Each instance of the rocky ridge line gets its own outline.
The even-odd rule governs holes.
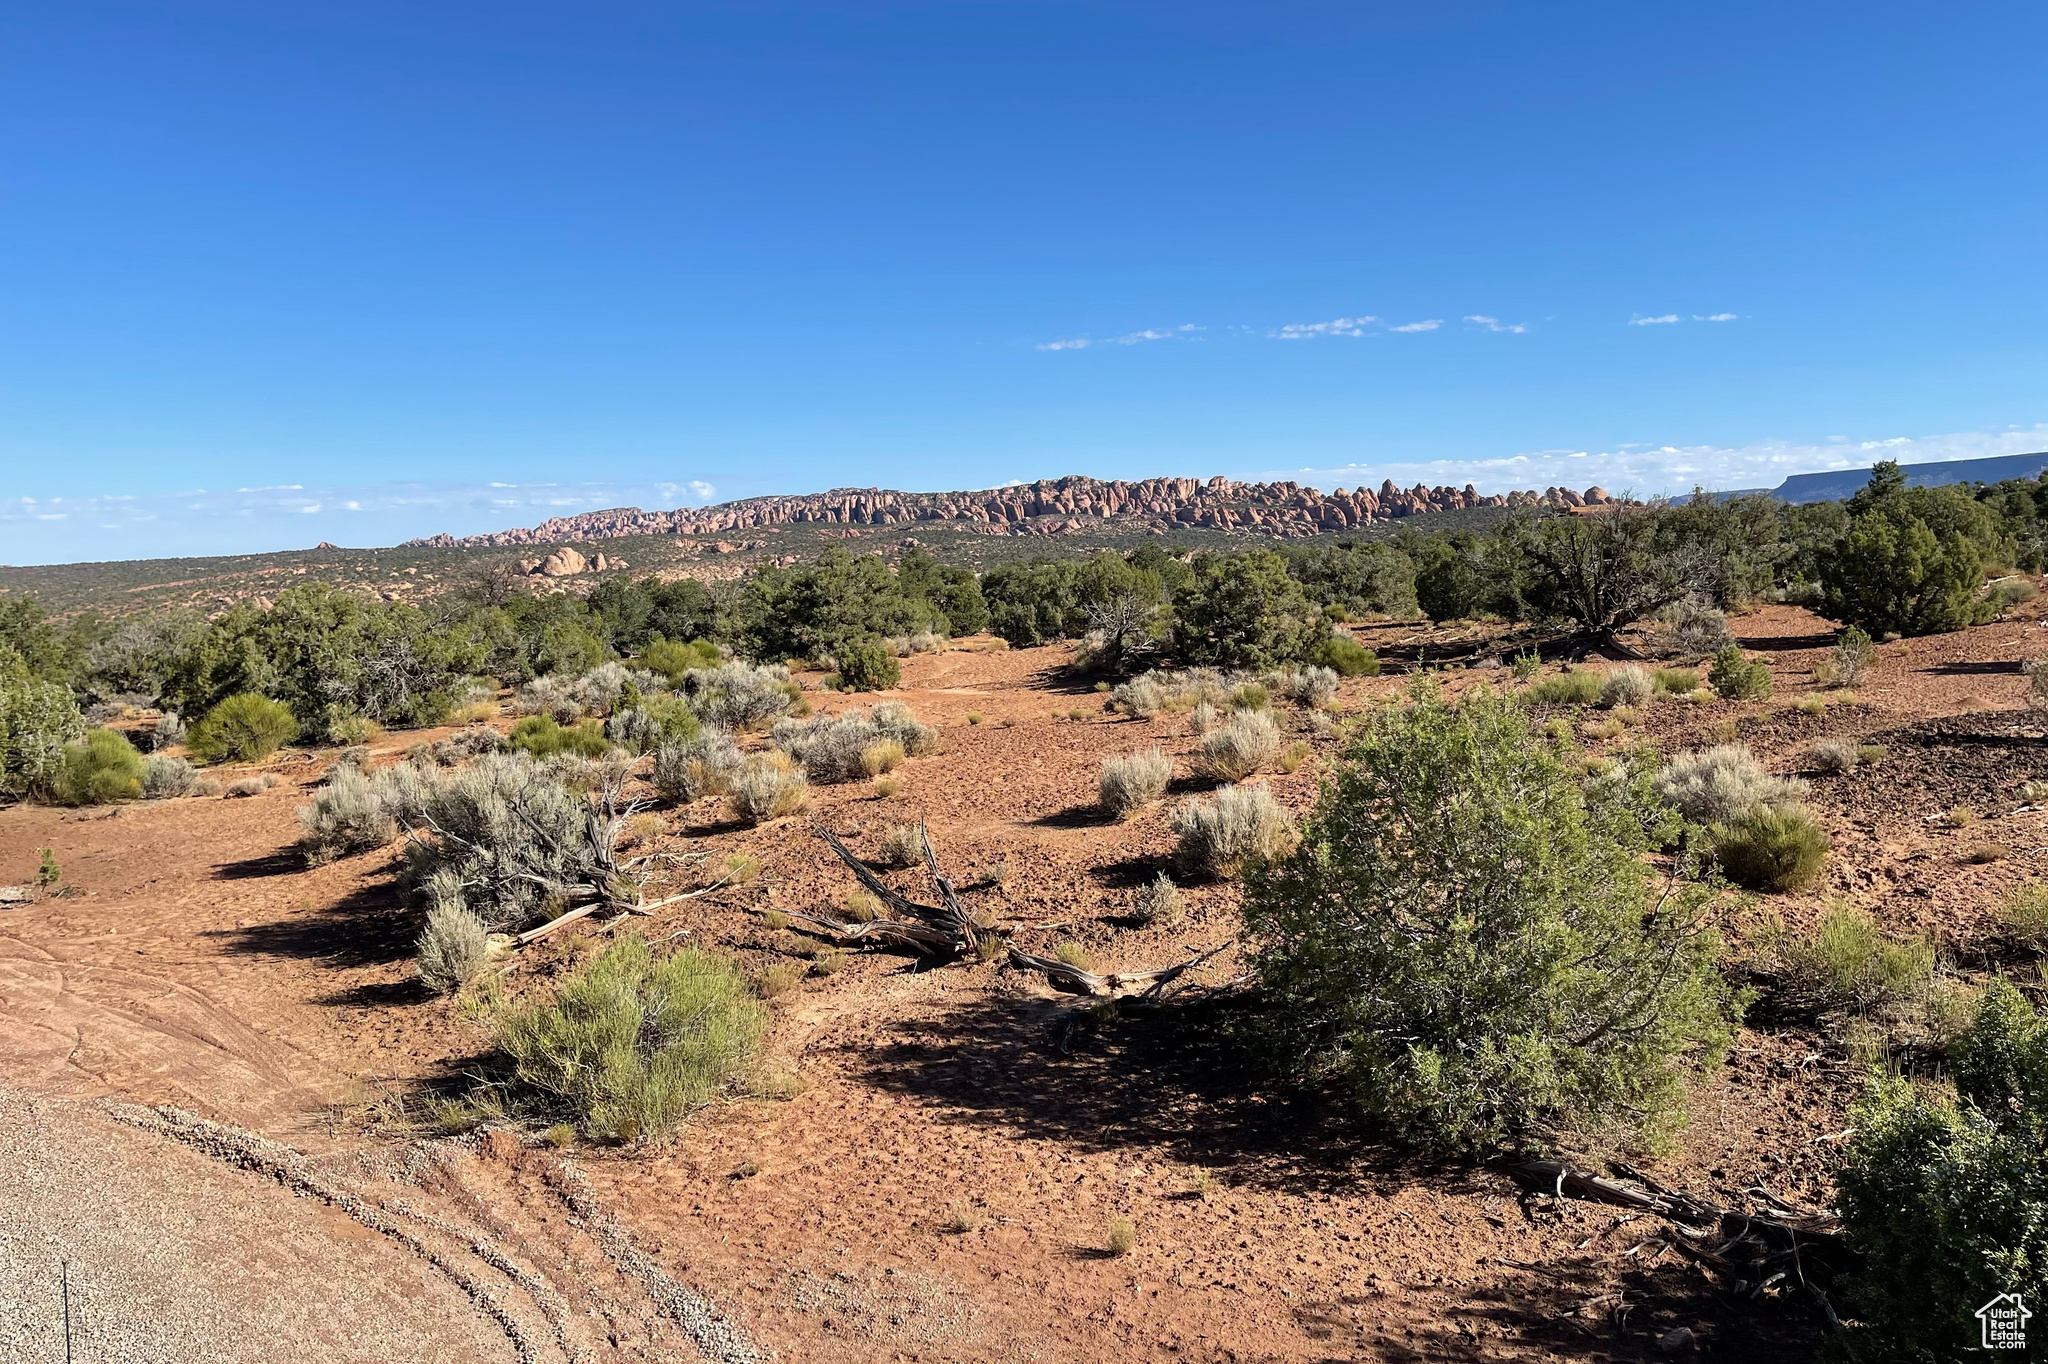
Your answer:
[[[1480,495],[1469,482],[1463,489],[1417,485],[1404,491],[1386,479],[1377,493],[1363,487],[1326,493],[1293,482],[1251,483],[1227,479],[1155,478],[1131,483],[1074,476],[982,491],[915,493],[876,489],[843,488],[815,494],[762,496],[704,507],[659,511],[619,508],[550,519],[537,526],[458,538],[443,534],[407,541],[407,547],[512,546],[659,534],[716,534],[785,525],[904,526],[935,522],[965,522],[988,534],[1052,534],[1081,529],[1081,520],[1114,518],[1162,532],[1178,528],[1239,529],[1286,537],[1335,532],[1368,523],[1432,512],[1484,507],[1535,506],[1576,507],[1609,503],[1609,494],[1597,487]]]

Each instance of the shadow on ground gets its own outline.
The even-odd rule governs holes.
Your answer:
[[[207,935],[223,939],[229,952],[322,961],[339,969],[384,964],[411,957],[420,929],[419,918],[390,883],[371,883],[332,904],[313,906],[273,921],[214,931]],[[334,998],[328,1002],[363,1002],[352,998]]]

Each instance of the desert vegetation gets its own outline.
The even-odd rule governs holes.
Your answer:
[[[946,1256],[1059,1215],[1069,1275],[1097,1256],[1169,1285],[1182,1255],[1308,1296],[1310,1261],[1390,1276],[1389,1240],[1333,1240],[1299,1190],[1308,1165],[1347,1227],[1368,1217],[1351,1181],[1369,1167],[1376,1200],[1428,1199],[1433,1255],[1477,1253],[1432,1303],[1559,1294],[1568,1280],[1626,1296],[1657,1329],[1599,1319],[1643,1355],[1672,1329],[1748,1331],[1794,1358],[1837,1319],[1859,1358],[1940,1358],[1961,1298],[1998,1292],[2036,1258],[2038,961],[2048,934],[2034,813],[2048,787],[2034,741],[2048,673],[2029,645],[2041,603],[2012,585],[2042,567],[2038,486],[1914,491],[1880,480],[1853,504],[1780,507],[1757,498],[1516,515],[1452,532],[1179,552],[1172,540],[967,571],[909,546],[772,562],[709,585],[609,576],[585,592],[468,583],[404,604],[308,581],[220,611],[52,620],[21,599],[0,604],[0,788],[20,846],[19,901],[99,924],[152,892],[76,890],[135,844],[240,843],[175,871],[180,892],[281,898],[154,945],[141,969],[169,971],[220,943],[312,945],[208,959],[208,970],[350,1000],[348,1032],[309,1009],[326,1052],[402,1078],[358,1126],[375,1134],[491,1124],[545,1148],[626,1147],[693,1232],[757,1198],[792,1227],[843,1195],[877,1242],[915,1227]],[[1087,1168],[1057,1199],[988,1173],[910,1213],[775,1164],[769,1129],[809,1149],[902,1150],[905,1187],[921,1194],[941,1169],[999,1171],[1017,1143],[1028,1171]],[[805,1248],[762,1222],[749,1249],[699,1247],[740,1281]],[[1624,1224],[1584,1210],[1616,1187],[1636,1198]],[[1302,1260],[1235,1243],[1252,1218]],[[1532,1218],[1489,1218],[1520,1179]],[[892,1129],[817,1135],[843,1113]],[[1125,1134],[1165,1173],[1134,1176]],[[1722,1262],[1658,1251],[1679,1236]],[[811,1084],[825,1101],[766,1109]],[[1796,1271],[1772,1237],[1801,1232]],[[1202,1222],[1229,1199],[1231,1235]]]

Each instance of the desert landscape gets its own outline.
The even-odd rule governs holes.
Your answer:
[[[1218,789],[1263,789],[1296,820],[1310,813],[1361,728],[1412,703],[1413,687],[1504,692],[1599,764],[1649,746],[1666,755],[1741,744],[1803,793],[1832,847],[1821,874],[1794,890],[1724,900],[1725,972],[1755,995],[1723,1055],[1691,1083],[1690,1122],[1656,1151],[1555,1132],[1559,1167],[1833,1236],[1834,1174],[1872,1063],[1926,1068],[1935,999],[2007,974],[2037,989],[2007,904],[2043,875],[2048,751],[2024,664],[2048,651],[2031,593],[1984,625],[1875,645],[1852,690],[1840,684],[1836,625],[1794,604],[1750,606],[1727,619],[1739,656],[1767,671],[1767,698],[1728,699],[1688,676],[1617,705],[1607,677],[1673,647],[1671,627],[1647,619],[1616,634],[1607,659],[1542,660],[1543,631],[1496,621],[1354,620],[1344,632],[1374,656],[1375,673],[1216,699],[1143,698],[1076,665],[1087,641],[1012,648],[989,634],[919,643],[886,688],[851,694],[818,669],[788,674],[808,725],[897,702],[922,733],[882,771],[810,784],[801,809],[736,819],[729,801],[659,789],[647,756],[620,769],[628,845],[648,859],[636,913],[609,904],[526,942],[504,936],[457,991],[423,984],[404,837],[336,856],[309,856],[301,818],[345,765],[370,779],[485,731],[498,742],[533,705],[508,692],[473,702],[465,724],[361,734],[355,749],[294,747],[205,769],[240,796],[0,809],[0,876],[22,884],[0,914],[1,1074],[10,1186],[27,1194],[0,1250],[13,1264],[9,1358],[55,1347],[66,1291],[80,1358],[172,1357],[156,1340],[205,1341],[214,1358],[273,1358],[286,1340],[337,1359],[1267,1360],[1804,1357],[1828,1334],[1828,1252],[1816,1251],[1813,1282],[1752,1282],[1691,1239],[1682,1217],[1532,1181],[1526,1147],[1476,1159],[1415,1148],[1307,1089],[1272,1082],[1233,1038],[1233,1018],[1260,1006],[1248,979],[1238,877],[1188,867],[1174,812]],[[767,1024],[750,1076],[659,1141],[599,1140],[511,1108],[463,1107],[495,1061],[494,1018],[561,985],[626,936],[728,959],[765,1002]],[[1782,945],[1845,913],[1928,953],[1923,975],[1853,999],[1802,997]],[[991,951],[938,951],[858,931],[882,909],[855,871],[917,904],[940,896],[904,831],[925,831],[934,863]],[[1172,764],[1165,790],[1120,818],[1104,809],[1104,761],[1156,751]],[[1207,738],[1248,711],[1271,720],[1277,743],[1233,787]],[[1150,971],[1191,963],[1161,986],[1060,974]],[[81,1245],[65,1229],[86,1201],[110,1210]],[[739,728],[741,752],[767,752],[769,735]],[[68,1285],[43,1272],[63,1244]],[[143,738],[154,715],[113,722]]]

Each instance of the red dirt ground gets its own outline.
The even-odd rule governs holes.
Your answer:
[[[771,1054],[803,1087],[787,1101],[742,1101],[707,1115],[658,1153],[578,1152],[575,1158],[604,1201],[670,1271],[786,1360],[1276,1361],[1658,1357],[1654,1341],[1681,1325],[1718,1358],[1803,1358],[1818,1335],[1798,1301],[1738,1297],[1660,1246],[1651,1223],[1591,1204],[1526,1210],[1503,1175],[1403,1157],[1250,1084],[1208,1025],[1152,1015],[1081,1026],[1059,1047],[1073,1004],[1036,978],[986,965],[926,969],[903,955],[861,954],[777,999]],[[0,1084],[29,1094],[167,1102],[323,1153],[390,1146],[396,1097],[456,1075],[488,1046],[474,1009],[425,994],[409,972],[416,919],[393,891],[389,850],[308,870],[293,852],[294,814],[324,765],[303,755],[271,764],[284,781],[251,799],[188,799],[82,812],[26,807],[0,811],[0,882],[27,880],[48,845],[79,894],[0,911]],[[817,910],[855,884],[808,829],[816,821],[865,849],[893,823],[926,820],[942,863],[961,878],[1000,858],[1010,873],[1002,889],[974,891],[1030,950],[1074,939],[1106,965],[1161,965],[1235,934],[1233,886],[1193,886],[1181,925],[1136,928],[1124,916],[1173,843],[1159,807],[1115,825],[1091,813],[1101,758],[1160,743],[1189,771],[1186,715],[1125,720],[1061,676],[1062,649],[948,652],[906,660],[900,698],[944,736],[940,753],[906,763],[894,798],[863,785],[818,787],[805,814],[751,831],[724,823],[711,805],[662,813],[673,850],[760,857],[760,879],[635,922],[648,936],[732,951],[753,967],[809,954],[800,934],[762,927],[758,909]],[[2034,613],[1960,634],[1885,646],[1855,700],[1809,716],[1793,708],[1829,645],[1826,625],[1798,608],[1770,607],[1733,623],[1777,679],[1772,701],[1654,704],[1631,732],[1669,750],[1739,737],[1779,770],[1796,773],[1813,738],[1843,733],[1887,745],[1887,761],[1843,776],[1808,776],[1836,846],[1825,887],[1768,906],[1795,925],[1846,899],[1895,930],[1934,933],[1961,970],[1996,968],[1989,905],[2048,866],[2048,813],[2022,808],[2019,783],[2048,776],[2048,756],[2018,664],[2048,651],[2048,633]],[[1697,1090],[1693,1124],[1667,1157],[1636,1162],[1661,1181],[1727,1203],[1755,1184],[1809,1207],[1827,1202],[1830,1159],[1858,1084],[1838,1045],[1811,1025],[1751,1023],[1725,1067]],[[510,989],[527,989],[598,948],[594,932],[537,944],[511,967]],[[1320,739],[1300,771],[1261,779],[1296,810],[1311,803],[1333,741]],[[1403,677],[1347,682],[1339,709],[1400,693]],[[1136,1248],[1120,1258],[1103,1249],[1110,1217],[1132,1222]],[[1953,831],[1930,819],[1960,804],[1979,820]],[[379,761],[425,736],[396,734],[378,744]],[[1216,982],[1233,973],[1228,952],[1199,973]],[[1413,627],[1377,630],[1392,657]],[[1450,686],[1502,674],[1450,671]],[[1992,842],[2004,857],[1966,860]]]

